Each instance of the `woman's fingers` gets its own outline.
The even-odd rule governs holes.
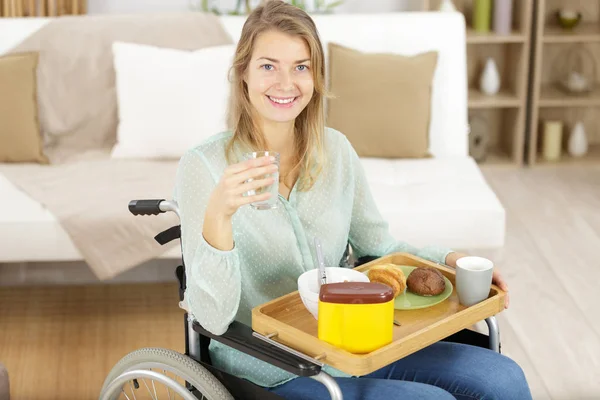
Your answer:
[[[275,173],[278,169],[277,165],[272,164],[266,166],[258,167],[243,171],[231,177],[232,183],[236,184],[243,183],[249,180],[249,179],[253,179],[258,177],[262,177],[266,175]]]
[[[509,300],[509,290],[508,285],[499,272],[495,271],[493,275],[493,283],[497,285],[500,289],[506,292],[505,301],[505,308],[506,310],[509,306],[510,301]]]
[[[259,158],[251,159],[235,164],[233,164],[225,168],[224,175],[228,177],[234,176],[243,172],[264,166],[267,166],[273,163],[272,157],[261,157]]]
[[[270,198],[273,195],[269,192],[266,192],[261,194],[248,196],[245,197],[241,196],[237,199],[236,203],[238,208],[244,205],[250,204],[255,202],[264,201]]]
[[[234,189],[232,194],[239,195],[247,192],[251,190],[255,190],[272,184],[275,182],[275,178],[269,178],[254,180],[245,183],[238,186]]]
[[[508,285],[500,274],[501,273],[496,273],[494,277],[495,284],[499,287],[504,291],[508,291]]]

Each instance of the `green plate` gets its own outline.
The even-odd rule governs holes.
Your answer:
[[[407,290],[395,299],[395,309],[402,310],[412,310],[430,307],[440,303],[448,298],[452,294],[453,286],[449,279],[444,276],[445,284],[445,290],[441,294],[434,296],[423,296],[412,293]],[[417,267],[411,266],[399,265],[407,278],[412,271]]]

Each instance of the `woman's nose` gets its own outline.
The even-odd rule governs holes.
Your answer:
[[[280,71],[278,78],[278,82],[281,90],[286,90],[293,89],[294,85],[295,85],[294,80],[292,74],[286,71]]]

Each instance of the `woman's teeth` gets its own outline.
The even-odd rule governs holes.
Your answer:
[[[279,99],[268,96],[270,100],[279,104],[286,104],[290,103],[296,99],[295,97],[291,98],[283,99]]]

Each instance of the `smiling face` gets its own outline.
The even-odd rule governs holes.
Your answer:
[[[301,37],[293,36],[277,31],[271,30],[259,35],[255,41],[251,59],[245,76],[250,102],[264,122],[273,122],[278,123],[293,122],[310,101],[314,91],[314,84],[311,68],[309,47]]]

